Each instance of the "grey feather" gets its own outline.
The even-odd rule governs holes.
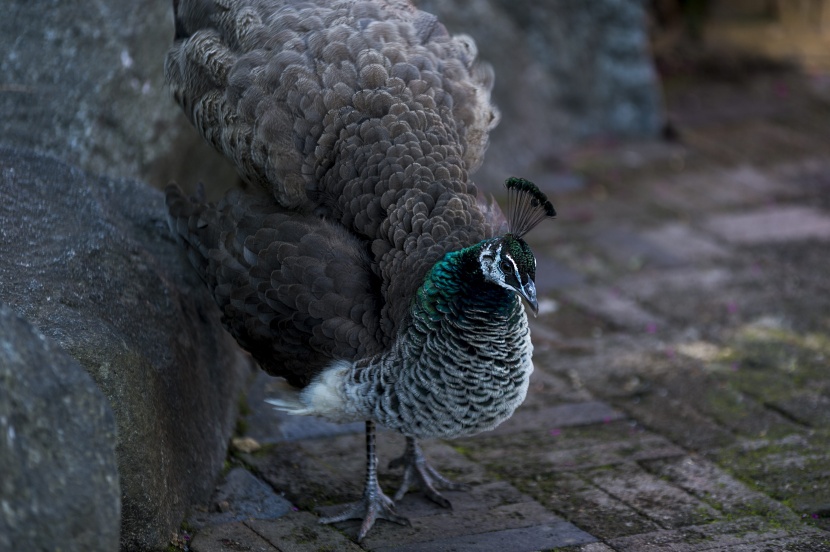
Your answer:
[[[425,272],[446,253],[494,235],[493,227],[478,207],[476,186],[468,179],[468,172],[479,165],[498,114],[489,99],[493,71],[476,61],[474,43],[467,37],[451,37],[435,18],[402,1],[309,3],[250,0],[242,2],[200,0],[180,2],[178,16],[189,35],[177,42],[168,55],[165,72],[175,97],[205,139],[233,160],[246,181],[265,187],[283,207],[326,215],[370,243],[386,293],[384,321],[390,332],[394,332]],[[413,225],[407,208],[422,198],[429,198],[428,224]],[[407,255],[417,247],[419,255]]]
[[[215,207],[186,199],[176,186],[167,189],[167,200],[173,234],[178,235],[192,262],[213,293],[228,329],[268,373],[285,377],[292,385],[303,386],[335,358],[358,358],[378,353],[388,341],[380,329],[380,304],[377,292],[377,278],[371,270],[371,262],[361,243],[341,227],[314,216],[291,213],[269,200],[232,191]]]

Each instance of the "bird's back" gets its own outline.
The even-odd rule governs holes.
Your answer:
[[[265,187],[282,207],[305,213],[312,213],[342,225],[364,243],[381,284],[384,332],[394,334],[415,291],[429,268],[447,252],[467,246],[493,234],[493,225],[478,205],[478,192],[467,173],[478,165],[498,115],[490,104],[491,71],[475,63],[475,46],[469,38],[452,38],[435,18],[402,1],[299,2],[267,0],[201,0],[194,2],[180,1],[177,8],[177,41],[167,58],[166,73],[177,101],[207,140],[233,160],[245,180]]]

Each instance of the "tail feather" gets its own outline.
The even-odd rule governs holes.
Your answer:
[[[275,410],[292,415],[313,415],[307,404],[304,404],[301,399],[301,390],[291,385],[286,380],[276,380],[270,390],[274,396],[265,400],[265,402],[273,406]]]
[[[302,404],[297,395],[297,398],[283,399],[266,399],[265,402],[274,406],[275,410],[293,415],[305,415],[309,414],[306,406]]]

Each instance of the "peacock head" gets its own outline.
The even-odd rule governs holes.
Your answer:
[[[526,300],[535,313],[539,312],[535,286],[535,276],[536,260],[528,244],[520,238],[516,238],[513,234],[507,234],[485,242],[480,250],[479,259],[481,270],[485,280],[500,286],[516,293]]]
[[[556,216],[555,208],[533,182],[513,177],[505,182],[508,192],[508,233],[488,241],[483,244],[479,254],[479,263],[485,279],[519,295],[527,301],[535,314],[539,311],[535,285],[536,259],[529,245],[521,238],[544,219]]]

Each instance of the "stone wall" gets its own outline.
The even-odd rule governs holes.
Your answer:
[[[235,171],[199,137],[176,107],[163,83],[163,59],[173,37],[172,9],[168,2],[43,1],[14,0],[5,4],[0,24],[0,237],[0,337],[0,502],[0,549],[113,550],[152,550],[164,549],[192,503],[206,499],[222,466],[244,382],[251,372],[251,362],[220,325],[218,309],[167,230],[165,204],[158,188],[175,179],[189,189],[204,180],[211,189],[228,188],[236,182]]]

